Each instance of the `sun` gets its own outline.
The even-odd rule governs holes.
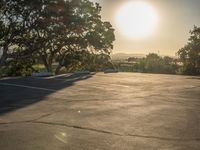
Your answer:
[[[152,34],[156,27],[158,23],[158,16],[156,12],[150,4],[146,2],[140,1],[136,1],[134,2],[128,2],[123,5],[118,11],[116,15],[116,21],[117,27],[121,32],[123,34],[129,38],[140,39],[146,37],[147,37]]]

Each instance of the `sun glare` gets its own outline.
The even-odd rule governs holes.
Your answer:
[[[148,36],[152,34],[156,27],[158,22],[158,18],[157,14],[151,5],[146,2],[138,1],[136,2],[129,2],[124,4],[118,11],[116,15],[116,23],[118,28],[122,33],[123,34],[129,38],[140,39]]]

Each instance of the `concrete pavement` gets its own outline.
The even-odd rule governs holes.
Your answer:
[[[12,78],[0,80],[0,149],[3,150],[41,150],[63,150],[67,149],[74,150],[134,150],[161,150],[200,150],[200,78],[189,76],[163,75],[155,74],[127,73],[112,73],[110,74],[98,73],[96,74],[69,74],[57,77],[41,78],[35,78],[31,77],[25,78]]]

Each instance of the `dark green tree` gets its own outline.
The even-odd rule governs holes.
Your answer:
[[[176,74],[177,71],[179,67],[178,67],[176,59],[168,56],[164,56],[166,57],[163,57],[162,62],[162,73],[172,74]]]
[[[59,73],[60,69],[67,66],[71,59],[70,57],[72,52],[81,51],[87,51],[91,53],[103,53],[109,55],[110,51],[113,47],[114,35],[114,30],[109,22],[102,22],[100,14],[101,8],[98,3],[94,4],[88,0],[77,0],[73,1],[57,0],[53,0],[43,6],[43,11],[39,14],[40,16],[39,22],[37,28],[33,33],[37,40],[34,41],[38,48],[37,55],[40,57],[48,71],[52,72],[52,62],[57,62],[58,63],[55,73]]]
[[[59,64],[55,72],[58,73],[60,68],[64,66],[67,67],[65,62],[65,61],[70,58],[67,57],[68,52],[72,51],[86,51],[90,53],[91,55],[94,54],[98,54],[98,55],[102,54],[109,55],[113,46],[113,41],[115,40],[114,31],[111,24],[108,22],[104,22],[101,20],[100,11],[101,13],[101,8],[98,3],[94,4],[87,0],[80,0],[79,3],[73,3],[69,5],[72,6],[72,14],[70,23],[68,26],[69,33],[65,35],[66,42],[67,44],[63,47],[62,48],[60,53],[58,53],[57,58]]]
[[[187,44],[182,48],[178,51],[178,53],[180,60],[182,64],[182,70],[184,74],[195,75],[199,75],[200,73],[200,28],[196,26],[194,26],[193,30],[190,31],[191,36],[190,37]]]
[[[24,47],[25,43],[26,42],[30,44],[31,45],[27,40],[32,38],[29,33],[33,28],[37,19],[36,11],[33,11],[32,7],[33,8],[37,8],[37,10],[41,10],[37,6],[37,0],[33,2],[34,1],[28,0],[1,0],[0,3],[0,51],[1,49],[0,67],[1,67],[5,65],[11,61],[15,61],[18,59],[22,59],[26,58],[31,57],[32,52],[31,49]]]
[[[162,62],[162,58],[156,54],[155,53],[151,53],[146,56],[146,61],[145,70],[148,72],[157,73],[161,72],[162,67],[161,60]]]
[[[149,53],[151,54],[148,54],[145,58],[139,59],[139,64],[137,65],[138,71],[142,72],[157,73],[174,74],[176,73],[178,69],[178,65],[177,64],[176,59],[172,58],[168,56],[162,57],[154,53]]]
[[[101,8],[98,3],[94,4],[88,0],[33,0],[35,1],[27,0],[2,0],[0,3],[1,10],[0,11],[0,47],[2,54],[0,61],[0,66],[5,65],[8,60],[17,61],[21,59],[28,58],[26,59],[32,58],[43,62],[47,71],[52,72],[53,70],[52,65],[55,61],[58,65],[54,73],[58,73],[62,67],[66,67],[69,63],[68,59],[71,60],[71,53],[77,54],[76,51],[86,51],[92,54],[102,54],[109,55],[113,47],[114,35],[114,30],[109,22],[102,21],[100,14]]]

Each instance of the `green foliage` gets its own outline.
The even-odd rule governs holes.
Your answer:
[[[147,54],[146,58],[142,59],[139,63],[139,69],[143,72],[158,73],[175,74],[177,70],[178,66],[176,63],[175,59],[172,58],[167,56],[163,57],[158,56],[157,54],[152,53],[148,55]]]
[[[20,59],[34,59],[35,62],[43,63],[47,71],[51,72],[54,71],[52,64],[57,63],[58,65],[54,72],[58,73],[62,67],[71,66],[75,65],[75,67],[80,66],[96,70],[95,67],[99,58],[96,58],[94,64],[90,63],[89,67],[85,64],[81,63],[79,57],[76,52],[86,51],[96,57],[100,55],[100,54],[108,56],[113,48],[113,42],[115,39],[114,30],[109,22],[105,22],[101,20],[101,8],[98,3],[94,4],[88,0],[33,0],[35,1],[28,0],[24,1],[14,0],[2,0],[0,3],[0,47],[3,51],[3,55],[0,59],[0,67],[13,65],[13,71],[17,71],[19,70],[17,66],[24,68],[24,64],[22,67]],[[25,72],[23,68],[21,72]],[[10,63],[12,62],[18,62],[16,63]],[[31,68],[28,64],[25,68],[29,66]]]
[[[0,77],[11,76],[29,76],[31,75],[33,71],[37,71],[32,67],[33,63],[33,60],[30,59],[26,60],[25,60],[21,59],[23,60],[14,61],[10,62],[7,66],[0,69],[1,72]]]
[[[32,49],[28,49],[25,45],[25,43],[29,43],[30,46],[31,44],[29,39],[31,38],[29,32],[33,29],[32,26],[35,25],[35,20],[37,19],[31,19],[37,14],[33,11],[31,11],[31,8],[35,5],[32,1],[28,0],[24,1],[14,0],[1,0],[0,3],[0,49],[3,53],[0,59],[0,68],[6,65],[11,61],[9,60],[15,60],[21,58],[22,56],[24,60],[25,57],[31,57]]]
[[[112,68],[112,64],[110,60],[110,56],[106,54],[102,53],[103,54],[94,54],[87,51],[76,51],[78,52],[73,52],[70,54],[68,54],[68,56],[64,63],[65,68],[70,72],[71,71],[75,71],[79,70],[79,71],[83,70],[96,71],[102,71],[108,68]]]
[[[144,67],[145,71],[146,72],[153,72],[151,73],[161,72],[162,66],[162,58],[156,54],[152,53],[152,54],[147,55],[145,61],[145,69]]]
[[[118,65],[119,70],[132,72],[132,71],[136,72],[153,73],[173,74],[176,74],[179,68],[178,64],[177,63],[176,59],[167,56],[163,57],[162,57],[154,53],[150,53],[144,58],[131,58],[133,57],[126,59],[128,60],[128,64],[127,62],[121,62],[120,65]],[[116,66],[116,63],[115,64]]]
[[[34,64],[32,67],[34,71],[39,72],[45,72],[46,70],[45,66],[42,64]]]
[[[178,53],[180,60],[182,64],[182,70],[184,74],[193,75],[200,75],[200,28],[195,26],[194,25],[194,29],[191,31],[190,32],[191,35],[187,44],[182,48],[178,51]]]
[[[46,3],[41,3],[43,9],[38,14],[40,17],[38,25],[32,33],[35,38],[33,42],[38,48],[38,51],[35,52],[43,62],[47,70],[48,71],[53,72],[52,63],[57,61],[58,65],[55,71],[56,74],[60,72],[58,71],[68,63],[74,63],[74,58],[73,54],[76,55],[76,51],[86,51],[94,53],[102,53],[109,54],[111,49],[113,48],[114,34],[114,30],[109,22],[102,22],[100,14],[101,8],[98,4],[94,4],[88,0],[67,1],[63,0],[53,0]],[[72,56],[73,58],[68,58]],[[70,61],[73,59],[73,61],[71,62]]]

